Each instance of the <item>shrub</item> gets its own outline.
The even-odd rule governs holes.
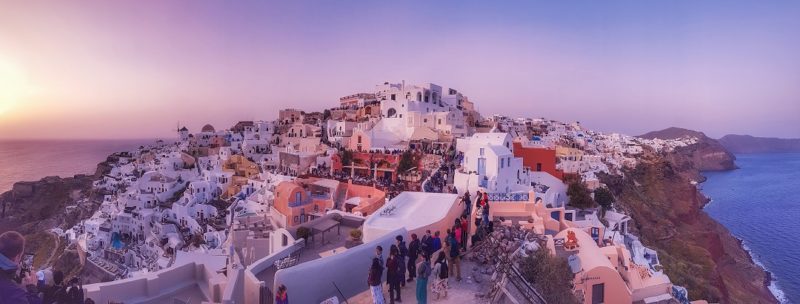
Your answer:
[[[358,229],[355,229],[350,231],[350,237],[354,240],[361,240],[362,236],[362,231]]]
[[[305,240],[310,236],[311,232],[309,228],[302,226],[297,228],[296,234],[298,238],[301,238]]]
[[[523,259],[520,263],[520,270],[527,281],[532,284],[548,303],[579,303],[573,292],[573,275],[566,260],[552,255],[545,249],[543,248],[538,250],[533,254]]]

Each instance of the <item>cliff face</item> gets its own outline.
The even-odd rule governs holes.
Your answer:
[[[777,153],[800,152],[800,139],[791,139],[773,138],[755,137],[747,135],[727,135],[718,140],[726,149],[734,153]]]
[[[711,302],[732,303],[774,303],[778,302],[765,286],[769,281],[769,274],[754,264],[747,253],[727,229],[708,216],[702,209],[707,200],[690,181],[701,179],[699,169],[731,168],[733,159],[702,142],[664,155],[647,155],[636,168],[625,172],[624,177],[605,175],[600,178],[615,194],[618,200],[617,206],[625,210],[633,218],[634,227],[644,244],[658,251],[661,262],[674,284],[688,288],[691,299],[706,299]]]
[[[676,153],[668,155],[673,163],[679,166],[680,169],[685,170],[696,169],[702,171],[721,171],[735,169],[735,156],[730,152],[718,141],[707,136],[701,132],[673,127],[662,130],[647,133],[638,137],[650,139],[658,138],[661,139],[675,139],[685,137],[694,137],[698,139],[698,143],[693,145],[676,149]]]

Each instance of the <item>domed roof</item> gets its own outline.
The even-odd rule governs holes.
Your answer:
[[[202,127],[201,132],[211,132],[211,133],[215,132],[215,130],[213,126],[209,124],[206,124],[206,125]]]

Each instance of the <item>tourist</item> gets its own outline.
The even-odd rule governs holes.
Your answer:
[[[431,273],[430,256],[425,253],[423,255],[423,261],[417,265],[417,273],[416,297],[419,304],[427,304],[427,289],[428,279]]]
[[[442,241],[440,237],[440,232],[438,231],[436,231],[433,238],[432,244],[432,248],[431,253],[434,253],[438,251],[442,248]]]
[[[448,259],[449,269],[449,275],[453,275],[455,272],[456,280],[461,282],[460,263],[460,259],[459,244],[456,238],[457,233],[453,232],[448,235],[446,241],[449,245]],[[460,227],[457,228],[460,229]]]
[[[283,284],[278,287],[275,298],[275,304],[288,304],[288,295],[287,288]]]
[[[429,256],[432,255],[433,251],[433,237],[430,230],[426,230],[426,234],[422,237],[421,243],[420,245],[423,252]]]
[[[68,303],[70,299],[67,292],[67,286],[64,285],[64,273],[60,270],[54,270],[53,273],[53,285],[46,288],[43,292],[43,304],[62,303]]]
[[[463,251],[467,251],[467,243],[469,231],[468,230],[468,217],[463,215],[462,214],[461,221],[461,241],[460,239],[459,243],[461,246]]]
[[[45,274],[44,270],[40,270],[36,272],[37,282],[37,287],[39,290],[43,290],[45,287],[46,282],[45,279]]]
[[[373,300],[373,304],[385,304],[385,301],[382,292],[381,284],[382,278],[383,267],[378,257],[373,257],[372,261],[368,276],[368,283]]]
[[[379,260],[380,266],[383,268],[385,264],[382,256],[382,246],[378,245],[377,247],[376,245],[376,256]]]
[[[464,205],[464,215],[469,215],[471,211],[471,204],[472,204],[469,192],[467,190],[464,195],[461,203],[465,204]]]
[[[401,266],[400,273],[401,278],[400,283],[401,287],[405,287],[405,282],[406,284],[405,277],[406,277],[405,273],[405,269],[406,261],[408,254],[408,249],[403,239],[402,235],[397,235],[395,239],[396,239],[397,246],[399,251],[399,261]]]
[[[394,303],[395,299],[396,300],[401,303],[400,296],[400,285],[401,277],[400,272],[403,268],[402,264],[399,259],[399,251],[397,245],[391,245],[389,255],[386,262],[386,279],[389,289],[390,303]]]
[[[39,292],[37,286],[32,284],[27,284],[26,287],[27,293],[26,295],[28,302],[26,303],[31,304],[41,304],[42,300],[39,296]],[[1,299],[0,299],[1,302],[3,300]]]
[[[489,227],[489,218],[490,212],[489,214],[490,208],[490,206],[488,202],[487,201],[482,209],[482,225],[487,228]]]
[[[27,296],[26,290],[19,285],[20,280],[18,280],[20,275],[24,276],[23,282],[31,282],[31,278],[24,273],[18,274],[20,262],[24,253],[25,239],[21,234],[15,231],[8,231],[0,234],[0,296],[0,303],[29,303]]]
[[[78,278],[75,277],[70,280],[70,285],[67,293],[72,303],[79,304],[84,302],[84,291],[83,287]]]
[[[449,274],[448,265],[446,261],[446,254],[443,252],[439,252],[439,253],[433,268],[432,273],[434,280],[434,282],[431,289],[434,294],[436,294],[436,300],[447,297],[448,282]]]
[[[410,282],[415,279],[416,273],[416,263],[419,256],[420,250],[420,242],[416,234],[412,233],[411,236],[411,241],[409,245],[408,252],[408,267],[407,265],[409,276],[406,282]]]

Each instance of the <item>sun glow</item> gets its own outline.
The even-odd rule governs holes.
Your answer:
[[[23,102],[34,93],[34,89],[29,80],[26,72],[22,67],[6,57],[0,55],[0,116],[4,115],[17,105]]]

